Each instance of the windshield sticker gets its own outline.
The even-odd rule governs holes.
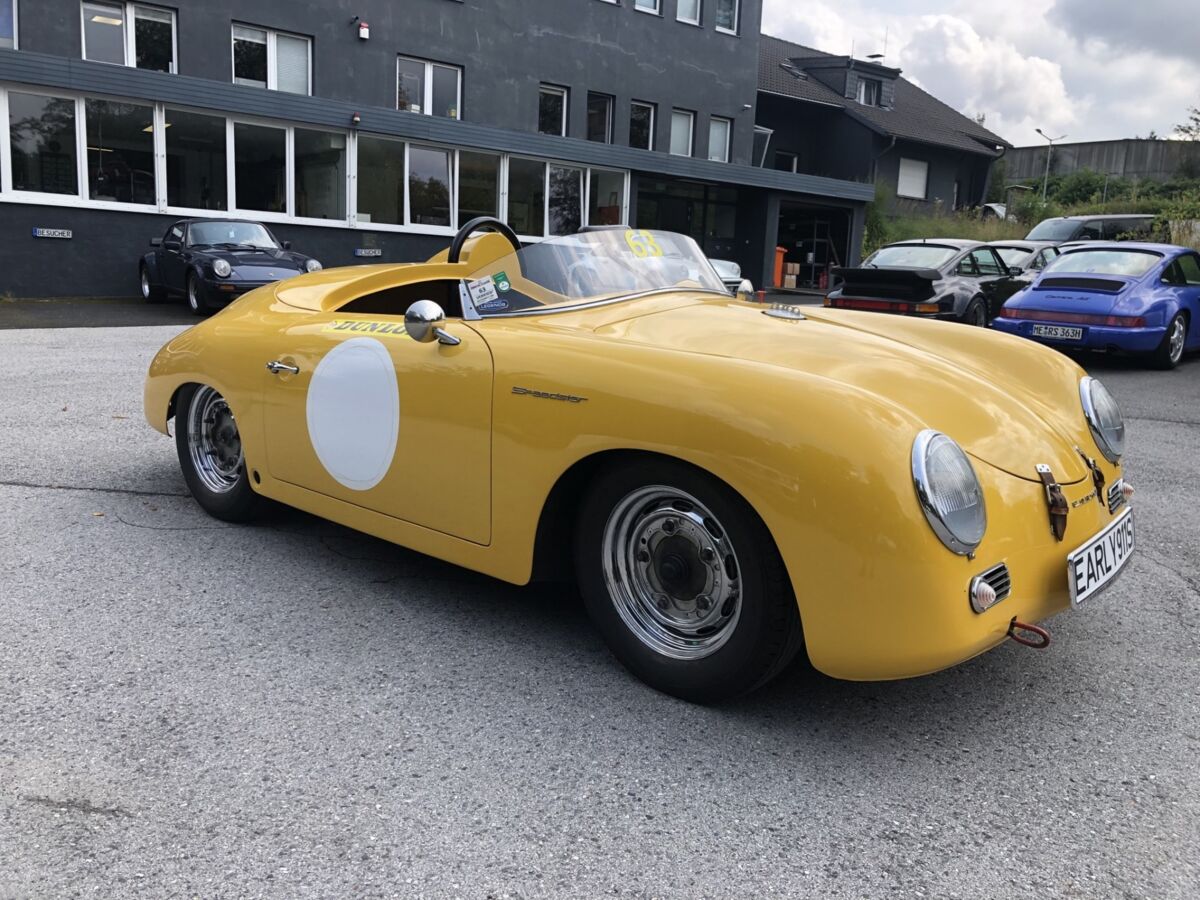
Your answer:
[[[506,273],[500,272],[493,276],[492,280],[499,292],[504,293],[511,290],[511,284]]]
[[[338,320],[334,319],[323,328],[324,332],[362,333],[369,333],[383,335],[391,334],[398,336],[407,336],[403,323],[399,322],[366,321],[360,320]]]
[[[484,303],[477,305],[477,309],[482,312],[493,312],[506,310],[510,307],[508,301],[503,299],[497,298],[497,299],[488,301]]]
[[[650,231],[644,230],[636,231],[630,230],[625,232],[625,240],[636,258],[640,259],[662,257],[663,251]]]
[[[478,306],[484,303],[498,299],[498,293],[496,285],[491,277],[485,277],[468,283],[468,289],[472,302]]]

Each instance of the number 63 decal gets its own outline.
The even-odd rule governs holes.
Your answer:
[[[635,231],[630,230],[625,233],[625,239],[635,257],[642,259],[652,257],[663,257],[663,251],[654,238],[651,232],[646,230]]]

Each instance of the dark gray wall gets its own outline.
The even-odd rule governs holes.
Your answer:
[[[586,136],[586,94],[590,90],[615,96],[614,142],[627,143],[631,98],[659,104],[657,148],[667,149],[672,106],[697,112],[695,155],[706,159],[710,114],[734,120],[733,162],[749,163],[753,137],[753,111],[742,106],[755,103],[761,0],[741,0],[741,36],[715,32],[709,3],[702,28],[675,22],[677,0],[663,0],[661,17],[637,11],[630,0],[617,4],[591,0],[299,0],[208,0],[176,4],[180,74],[231,82],[231,21],[303,34],[313,39],[313,95],[390,110],[396,106],[395,59],[402,54],[463,67],[463,119],[515,130],[536,130],[539,83],[550,82],[571,88],[570,136]],[[20,48],[78,59],[81,53],[80,0],[22,0],[20,12]],[[371,40],[359,40],[355,15],[371,23]]]
[[[847,115],[842,109],[821,104],[804,102],[763,93],[759,96],[757,115],[757,124],[773,130],[767,164],[772,167],[775,150],[798,154],[798,172],[846,180],[870,182],[872,173],[872,161],[875,151],[875,133]]]
[[[951,210],[956,179],[960,184],[959,208],[981,205],[986,192],[988,175],[993,159],[983,155],[966,153],[916,142],[898,141],[878,159],[876,180],[889,186],[891,193],[895,196],[901,157],[929,163],[926,201],[896,197],[894,207],[895,211],[926,213]],[[889,140],[878,136],[877,141],[881,150],[887,148]],[[940,198],[941,206],[936,203]]]

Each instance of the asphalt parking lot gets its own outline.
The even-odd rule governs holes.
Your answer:
[[[143,422],[141,380],[151,355],[180,325],[119,328],[38,328],[0,333],[0,897],[720,897],[1196,897],[1200,889],[1200,359],[1165,374],[1106,359],[1088,363],[1122,402],[1131,435],[1126,475],[1136,487],[1139,551],[1123,578],[1090,606],[1051,621],[1054,645],[1041,653],[1010,644],[938,676],[880,685],[834,682],[796,665],[764,692],[718,708],[698,708],[649,691],[610,658],[568,589],[511,587],[291,511],[279,510],[254,527],[229,526],[206,517],[185,493],[171,442]]]

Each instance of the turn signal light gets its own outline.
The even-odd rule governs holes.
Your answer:
[[[1126,503],[1131,503],[1135,491],[1132,485],[1127,481],[1122,481],[1121,491]]]
[[[997,592],[993,587],[981,578],[973,579],[970,589],[972,607],[978,612],[983,612],[997,603]]]

